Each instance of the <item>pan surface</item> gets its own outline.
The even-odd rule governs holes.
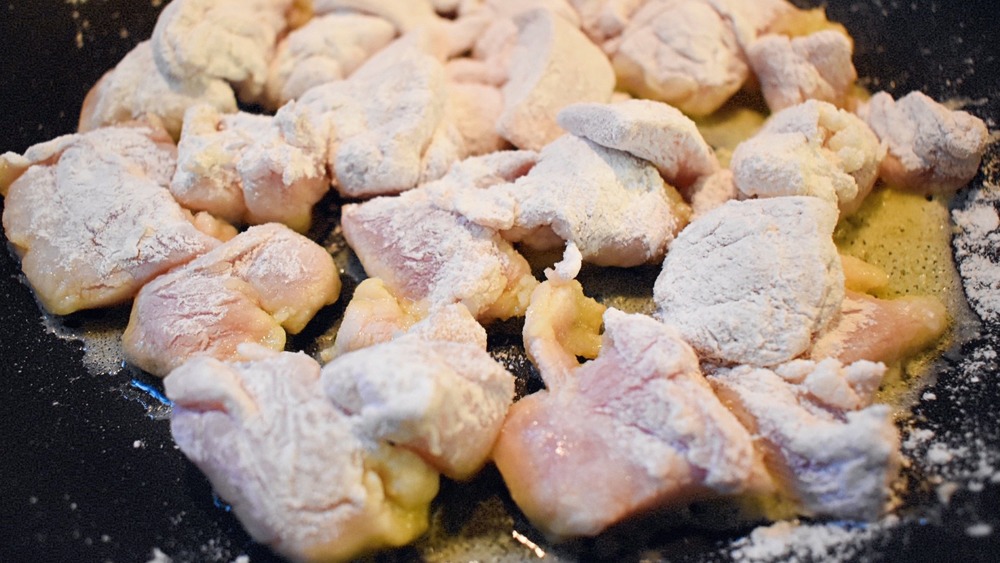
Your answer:
[[[252,542],[200,473],[172,444],[159,380],[102,360],[101,342],[91,339],[88,351],[73,334],[124,325],[128,309],[83,313],[55,320],[45,317],[21,278],[17,260],[6,250],[0,254],[0,434],[4,444],[0,461],[0,561],[148,561],[156,548],[177,561],[232,561],[243,555],[255,562],[276,560],[267,549]],[[803,545],[823,537],[835,558],[900,561],[995,561],[1000,547],[1000,311],[990,300],[1000,300],[1000,276],[982,265],[1000,262],[997,240],[987,236],[997,225],[959,220],[955,246],[966,267],[966,283],[983,324],[969,327],[969,340],[937,362],[937,381],[923,393],[910,420],[903,423],[909,485],[895,518],[869,527],[825,526],[808,537],[789,535],[789,546],[820,560],[828,557]],[[0,4],[0,77],[0,151],[23,152],[28,146],[74,130],[80,105],[88,88],[138,42],[148,37],[163,3],[158,0],[11,0]],[[848,27],[856,42],[855,61],[865,86],[899,96],[918,88],[938,100],[957,100],[995,131],[1000,116],[1000,43],[994,30],[1000,7],[994,0],[960,2],[875,0],[860,2],[828,1],[828,14]],[[488,470],[469,485],[445,484],[434,509],[442,530],[481,544],[482,552],[506,560],[572,560],[650,560],[713,561],[750,556],[745,529],[720,531],[643,521],[590,540],[552,548],[530,527],[506,496],[496,471]],[[955,200],[956,218],[984,217],[1000,208],[1000,154],[991,146],[972,188]],[[381,555],[378,560],[473,559],[473,555],[447,554],[425,539],[424,545]],[[498,350],[507,345],[502,337],[491,344]],[[113,335],[105,344],[114,353]]]

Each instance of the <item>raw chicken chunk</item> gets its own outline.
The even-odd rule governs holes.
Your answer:
[[[326,168],[328,143],[330,131],[327,120],[307,106],[293,102],[281,108],[274,117],[244,113],[221,114],[213,108],[203,105],[192,107],[186,114],[182,137],[178,147],[178,166],[170,185],[171,192],[183,205],[196,210],[204,210],[234,222],[254,224],[280,222],[300,232],[307,231],[311,221],[312,207],[329,191],[330,183]]]
[[[741,194],[735,185],[732,171],[726,167],[708,176],[703,177],[683,192],[686,200],[690,202],[691,210],[691,221],[696,219],[721,206],[728,201],[739,199]]]
[[[827,361],[810,366],[811,362],[797,363],[772,370],[744,366],[710,375],[709,379],[722,401],[730,407],[755,437],[767,465],[783,490],[796,504],[797,512],[805,516],[872,520],[883,512],[889,496],[889,485],[898,473],[900,463],[898,434],[888,406],[876,405],[854,410],[868,403],[885,367],[880,364],[861,362],[840,368],[840,363]]]
[[[626,517],[656,508],[683,505],[697,499],[720,494],[736,494],[752,488],[760,471],[749,434],[715,397],[700,371],[696,355],[674,330],[642,315],[629,315],[610,308],[603,316],[605,329],[598,358],[577,368],[573,347],[562,349],[567,328],[582,295],[578,286],[563,283],[552,289],[547,281],[535,291],[525,329],[526,344],[535,358],[563,355],[564,361],[538,361],[538,366],[548,389],[523,398],[512,407],[492,455],[514,499],[533,525],[553,539],[594,535]],[[585,308],[580,315],[597,336],[595,324],[585,319],[593,314]],[[568,293],[556,302],[545,298],[552,293]]]
[[[701,178],[712,174],[719,170],[719,164],[712,149],[705,141],[698,130],[696,124],[677,109],[664,103],[647,100],[628,100],[612,104],[575,104],[562,109],[557,118],[559,125],[572,134],[586,138],[605,147],[624,151],[655,165],[663,177],[672,185],[680,189],[687,188]]]
[[[263,92],[268,70],[279,36],[308,11],[308,3],[301,0],[177,0],[167,5],[158,19],[152,35],[152,47],[157,68],[169,80],[181,83],[210,79],[222,79],[234,85],[242,101],[253,103],[258,100]]]
[[[192,356],[207,355],[223,360],[241,360],[239,344],[256,343],[278,351],[284,348],[286,330],[294,334],[302,330],[320,308],[335,301],[340,292],[340,280],[333,259],[325,249],[279,224],[268,224],[251,228],[225,244],[185,265],[159,277],[142,288],[134,303],[130,320],[123,336],[123,346],[128,362],[155,375],[164,376]]]
[[[346,309],[333,347],[323,351],[323,357],[329,359],[356,350],[391,340],[405,333],[418,335],[426,340],[437,340],[477,344],[485,350],[487,342],[485,331],[463,304],[444,305],[427,313],[410,301],[397,298],[379,278],[368,278],[359,284]]]
[[[413,452],[383,443],[369,443],[355,433],[355,422],[325,396],[319,364],[305,354],[281,353],[251,349],[243,354],[253,360],[245,363],[227,363],[207,357],[194,358],[171,373],[164,383],[168,398],[172,400],[171,431],[180,449],[208,476],[218,494],[228,502],[250,536],[296,562],[343,561],[380,548],[405,545],[427,530],[429,504],[439,489],[439,475]]]
[[[413,29],[439,21],[432,0],[312,0],[313,8],[316,14],[322,15],[336,13],[345,13],[355,12],[378,17],[388,21],[401,33],[405,33]]]
[[[849,291],[844,299],[840,315],[817,340],[810,353],[813,359],[835,358],[846,364],[864,359],[889,364],[908,358],[937,342],[949,327],[949,317],[945,306],[935,297],[910,296],[887,300]]]
[[[706,115],[714,111],[739,90],[749,75],[749,69],[734,31],[727,19],[707,0],[650,0],[639,9],[625,28],[612,58],[620,86],[640,97],[664,101],[688,114]]]
[[[428,190],[421,188],[394,198],[382,197],[363,203],[343,206],[341,219],[344,236],[357,254],[369,276],[381,278],[395,297],[419,303],[424,308],[453,303],[463,303],[476,318],[484,321],[496,318],[504,319],[522,314],[536,282],[525,259],[493,229],[470,223],[455,212],[444,210],[434,204]]]
[[[654,166],[629,154],[571,135],[565,135],[543,149],[538,164],[526,175],[510,185],[497,187],[493,191],[507,194],[514,203],[508,205],[513,211],[510,224],[498,225],[506,230],[505,237],[537,246],[532,240],[540,229],[551,229],[559,239],[575,243],[586,261],[599,265],[629,267],[661,260],[668,244],[685,225],[690,212],[678,193],[665,183]]]
[[[439,162],[429,165],[436,152],[435,138],[443,124],[447,99],[446,83],[442,63],[419,49],[407,48],[405,36],[367,61],[347,80],[330,83],[311,89],[300,98],[300,103],[330,120],[332,129],[328,165],[336,187],[341,194],[348,197],[364,197],[401,192],[438,177],[448,169]],[[461,158],[456,146],[449,155],[452,162]]]
[[[845,106],[857,78],[857,73],[852,62],[853,42],[845,34],[832,30],[823,30],[806,36],[791,38],[783,35],[771,34],[765,35],[752,42],[747,50],[747,56],[756,75],[768,106],[773,113],[812,99],[825,101],[840,107]]]
[[[64,136],[29,149],[24,156],[8,153],[2,157],[5,179],[13,182],[0,191],[5,195],[3,221],[6,236],[21,259],[22,270],[45,308],[56,315],[126,302],[150,279],[217,246],[219,241],[200,232],[192,222],[191,214],[179,206],[166,187],[175,166],[176,150],[170,137],[161,127],[139,125],[103,128],[88,133]]]
[[[609,102],[615,83],[614,72],[606,56],[576,28],[562,18],[545,9],[538,9],[520,14],[514,18],[518,31],[517,42],[512,53],[509,79],[503,87],[504,109],[497,122],[497,131],[518,148],[538,150],[564,133],[556,122],[556,116],[563,107],[576,102]]]
[[[672,244],[654,288],[659,319],[677,327],[682,335],[704,358],[726,363],[771,366],[792,360],[808,350],[816,336],[827,327],[839,311],[844,295],[844,276],[832,235],[837,219],[836,209],[831,205],[813,197],[782,197],[747,201],[731,201],[693,221]]]
[[[396,34],[394,26],[382,18],[360,14],[342,13],[334,13],[312,19],[304,26],[293,31],[279,42],[274,59],[271,63],[265,88],[265,100],[270,107],[277,108],[299,97],[312,87],[346,78],[366,60],[393,40]]]
[[[433,335],[416,333],[340,356],[324,367],[322,380],[325,392],[332,402],[353,418],[356,433],[369,441],[395,444],[417,454],[430,465],[450,478],[464,480],[474,475],[487,461],[514,396],[514,377],[488,355],[483,344],[440,340]]]
[[[608,42],[620,36],[636,11],[644,4],[645,0],[568,0],[579,15],[582,29],[593,42],[603,48],[609,55],[614,49],[607,47]]]
[[[878,176],[879,165],[885,155],[885,150],[869,127],[857,117],[826,102],[811,100],[775,113],[755,136],[736,147],[730,164],[737,189],[746,196],[766,197],[796,195],[816,196],[839,206],[843,215],[855,212],[871,191]]]
[[[888,183],[896,187],[924,194],[948,194],[954,192],[969,182],[977,172],[989,138],[988,130],[982,120],[964,111],[950,110],[922,93],[914,91],[895,102],[889,93],[879,92],[858,112],[888,148],[888,153],[880,168],[880,175]]]
[[[174,139],[180,136],[185,111],[195,104],[207,104],[221,113],[231,113],[237,110],[236,99],[231,87],[223,80],[207,78],[203,80],[193,79],[182,82],[173,81],[161,75],[154,63],[151,43],[145,40],[127,54],[114,69],[108,71],[90,91],[84,101],[80,116],[79,127],[80,132],[92,131],[97,128],[142,118],[149,114],[157,116]]]

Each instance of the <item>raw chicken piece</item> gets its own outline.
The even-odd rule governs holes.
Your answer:
[[[844,367],[837,373],[838,364],[823,362],[810,367],[811,361],[774,371],[744,366],[710,375],[709,379],[721,399],[740,419],[755,437],[767,464],[782,490],[797,503],[797,512],[805,516],[856,519],[874,519],[884,511],[889,494],[889,485],[898,473],[900,461],[898,435],[888,406],[879,405],[853,410],[864,403],[884,370],[883,365],[863,362]]]
[[[167,5],[157,21],[151,40],[156,66],[166,79],[181,83],[217,79],[225,80],[235,87],[242,101],[251,103],[257,101],[263,92],[268,70],[279,36],[308,11],[308,2],[301,0],[177,0]]]
[[[485,349],[487,344],[485,331],[463,304],[445,305],[429,312],[423,311],[414,303],[397,298],[379,278],[368,278],[359,284],[346,309],[333,346],[323,351],[323,358],[328,360],[349,352],[391,340],[404,333],[415,334],[426,340],[435,340],[461,342],[476,344]]]
[[[416,28],[440,21],[435,11],[432,0],[312,0],[313,10],[319,15],[356,12],[378,17],[388,21],[401,33],[405,33]]]
[[[895,102],[888,93],[880,92],[874,95],[868,103],[859,110],[859,114],[871,127],[884,144],[888,144],[888,153],[881,166],[880,175],[888,183],[896,187],[919,193],[930,194],[936,193],[947,194],[954,192],[969,182],[977,172],[990,135],[982,120],[964,111],[950,110],[922,93],[914,91]]]
[[[395,340],[339,356],[323,368],[323,387],[330,400],[353,419],[356,433],[369,442],[395,444],[417,454],[430,465],[452,479],[465,480],[474,475],[487,461],[514,396],[514,377],[488,355],[483,344],[440,340],[429,334],[408,334]]]
[[[667,182],[680,189],[688,188],[700,178],[715,173],[720,167],[712,149],[704,140],[693,121],[675,108],[663,103],[647,100],[630,100],[611,104],[574,104],[566,107],[558,114],[557,121],[567,132],[586,138],[605,147],[624,151],[654,164]]]
[[[534,525],[552,539],[596,534],[627,517],[654,508],[683,505],[697,499],[720,494],[736,494],[756,486],[761,470],[748,433],[715,397],[699,370],[697,357],[674,330],[642,315],[629,315],[610,308],[604,315],[605,328],[598,358],[575,368],[576,354],[582,350],[567,347],[575,317],[596,337],[597,325],[591,318],[595,304],[573,312],[583,298],[578,285],[544,282],[533,297],[525,328],[526,348],[531,350],[548,388],[522,399],[512,407],[492,455],[516,503]]]
[[[171,373],[164,382],[167,396],[172,401],[171,430],[177,445],[209,478],[218,494],[227,501],[251,537],[296,562],[344,561],[383,547],[401,546],[414,540],[427,529],[429,504],[439,489],[439,474],[412,452],[384,443],[369,443],[355,433],[353,418],[336,407],[324,394],[319,364],[306,355],[248,349],[242,354],[254,360],[244,363],[226,363],[207,357],[194,358]]]
[[[465,83],[450,80],[448,84],[448,102],[446,109],[445,120],[453,124],[461,137],[463,157],[485,155],[508,148],[509,144],[496,130],[494,126],[503,110],[503,96],[498,88],[487,84]]]
[[[175,165],[176,150],[170,137],[158,126],[137,125],[103,128],[88,133],[64,136],[31,148],[22,156],[9,153],[2,157],[5,179],[13,182],[1,192],[5,195],[3,221],[6,236],[21,259],[22,270],[43,306],[52,313],[64,315],[78,310],[112,305],[128,301],[148,280],[217,246],[220,242],[196,230],[189,212],[179,206],[166,187]]]
[[[270,107],[277,108],[292,100],[296,99],[312,87],[346,78],[366,60],[393,40],[396,34],[394,26],[382,18],[359,14],[343,13],[333,13],[315,18],[302,27],[293,31],[279,42],[274,59],[271,63],[265,88],[265,100]]]
[[[509,78],[503,89],[504,110],[497,122],[497,131],[518,148],[537,150],[559,137],[563,132],[556,122],[557,113],[567,105],[578,102],[608,102],[615,85],[614,72],[605,55],[571,24],[544,8],[518,14],[514,19],[518,30],[517,42],[511,55]]]
[[[773,113],[811,99],[826,101],[840,107],[845,107],[857,78],[857,73],[852,61],[853,43],[849,37],[837,31],[825,30],[805,36],[792,38],[782,35],[771,34],[765,35],[752,42],[747,49],[747,56],[751,66],[758,79],[768,106]]]
[[[236,99],[231,87],[223,80],[209,78],[204,80],[192,79],[182,82],[172,81],[160,74],[154,63],[151,42],[145,41],[138,45],[123,58],[115,68],[107,72],[90,91],[84,101],[79,122],[79,132],[87,132],[97,128],[142,118],[148,114],[157,116],[174,139],[180,136],[185,110],[195,104],[207,104],[221,113],[231,113],[237,110]]]
[[[848,291],[843,303],[840,315],[817,340],[810,353],[813,359],[835,358],[846,364],[863,359],[891,364],[907,358],[937,342],[949,327],[949,317],[945,306],[935,297],[910,296],[887,300]]]
[[[528,263],[495,230],[468,222],[455,212],[439,208],[433,201],[431,190],[420,187],[393,198],[383,197],[360,204],[345,205],[342,210],[342,226],[345,238],[357,254],[369,276],[381,278],[395,297],[415,302],[426,309],[445,304],[462,302],[477,319],[484,321],[496,318],[504,319],[522,314],[532,290],[537,283],[531,275]]]
[[[740,194],[735,185],[732,170],[724,168],[712,174],[701,178],[684,192],[685,199],[690,202],[692,221],[721,206],[728,201],[738,199]]]
[[[512,201],[511,223],[497,226],[507,230],[504,235],[507,239],[541,246],[533,239],[538,229],[550,230],[560,239],[576,243],[586,261],[599,265],[628,267],[660,261],[665,253],[667,245],[686,224],[690,211],[677,192],[665,183],[654,166],[627,153],[607,148],[583,138],[565,135],[543,149],[539,162],[528,174],[514,183],[490,190],[506,194]]]
[[[204,210],[234,222],[254,224],[280,222],[300,232],[306,231],[310,225],[312,208],[329,190],[330,182],[326,169],[328,139],[330,134],[328,122],[308,106],[291,102],[279,110],[275,116],[240,113],[223,115],[213,108],[203,105],[192,107],[186,114],[182,137],[178,147],[178,166],[170,185],[171,192],[183,205],[196,210]]]
[[[672,244],[654,288],[659,319],[677,327],[684,338],[704,358],[732,364],[771,366],[792,360],[808,350],[816,336],[828,326],[840,309],[844,294],[844,275],[832,234],[837,221],[836,209],[832,205],[813,197],[782,197],[747,201],[731,201],[693,221]]]
[[[612,60],[620,86],[640,97],[667,102],[689,115],[706,115],[713,112],[739,90],[749,75],[749,70],[733,28],[709,0],[649,0],[637,11],[623,31]]]
[[[613,48],[609,48],[608,42],[620,36],[635,12],[644,4],[645,0],[568,0],[579,15],[582,29],[593,42],[603,48],[609,55],[613,53]]]
[[[320,308],[336,301],[340,290],[340,280],[333,259],[325,249],[279,224],[268,224],[250,228],[225,244],[181,267],[159,277],[144,286],[137,296],[122,341],[127,361],[153,375],[164,376],[188,359],[197,355],[208,355],[223,360],[240,360],[239,344],[256,343],[279,351],[285,347],[285,330],[294,334],[302,330]]]
[[[811,100],[775,113],[754,137],[740,144],[733,153],[731,164],[735,185],[743,195],[765,197],[796,195],[816,196],[838,205],[843,215],[855,212],[874,186],[885,150],[869,127],[857,117],[826,102]]]
[[[330,120],[332,129],[328,165],[338,191],[346,197],[367,197],[401,192],[438,177],[429,173],[429,155],[435,154],[433,141],[445,118],[445,108],[448,98],[443,66],[437,59],[416,48],[408,48],[409,36],[398,40],[362,65],[349,79],[319,86],[306,92],[300,100],[301,104]],[[434,169],[439,176],[445,172],[439,162]],[[462,158],[453,153],[452,158]]]

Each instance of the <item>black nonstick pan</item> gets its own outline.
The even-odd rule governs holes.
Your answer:
[[[92,561],[145,562],[162,553],[176,561],[277,561],[268,549],[253,542],[199,472],[172,444],[160,381],[105,359],[114,356],[114,329],[124,326],[128,308],[75,314],[58,320],[45,317],[20,276],[18,261],[4,248],[0,260],[0,562]],[[507,496],[497,473],[489,469],[469,484],[444,483],[434,510],[437,537],[373,558],[386,561],[433,560],[723,561],[765,555],[777,560],[1000,561],[1000,311],[990,301],[1000,301],[1000,266],[997,227],[987,219],[1000,208],[1000,152],[992,145],[972,186],[952,203],[960,219],[955,246],[966,269],[966,283],[982,321],[965,323],[966,339],[935,364],[936,380],[920,394],[911,417],[900,422],[906,444],[905,489],[892,519],[867,527],[848,523],[808,528],[808,522],[786,533],[787,550],[749,543],[750,527],[693,526],[669,515],[657,515],[624,525],[594,539],[553,547],[528,525]],[[138,42],[148,37],[163,3],[158,0],[8,0],[0,4],[0,151],[23,152],[28,146],[75,130],[80,104],[89,87]],[[828,14],[848,27],[856,42],[855,61],[866,88],[902,95],[918,88],[938,100],[951,100],[984,119],[994,132],[1000,119],[1000,41],[996,29],[1000,6],[995,0],[829,1]],[[516,338],[502,332],[490,343],[500,354]],[[73,335],[108,331],[105,341],[89,339],[89,350]],[[319,322],[331,323],[339,311],[324,311]],[[655,271],[633,273],[651,284]],[[450,549],[458,541],[475,546],[474,550]]]

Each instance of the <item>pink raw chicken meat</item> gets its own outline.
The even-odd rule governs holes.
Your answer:
[[[178,166],[170,185],[171,192],[183,205],[196,210],[204,210],[234,222],[257,224],[279,222],[301,232],[308,230],[312,217],[312,208],[330,189],[330,180],[326,170],[327,148],[330,132],[328,120],[306,106],[292,102],[281,108],[273,117],[246,113],[222,114],[210,106],[201,105],[190,108],[186,114],[182,136],[178,148]]]
[[[310,88],[329,82],[346,78],[367,59],[394,40],[396,31],[392,24],[382,18],[360,14],[342,13],[334,13],[314,18],[298,29],[294,30],[279,42],[274,58],[271,62],[266,85],[265,100],[270,107],[277,108],[290,101],[298,98]]]
[[[717,172],[721,167],[712,149],[704,140],[693,121],[675,108],[664,103],[647,100],[627,100],[610,104],[585,103],[569,105],[560,112],[557,119],[559,124],[570,133],[590,140],[605,147],[624,151],[655,165],[663,177],[673,186],[680,189],[688,188],[701,178]]]
[[[469,193],[478,195],[479,187],[512,180],[534,161],[520,153],[499,153],[459,162],[443,179],[395,197],[382,197],[363,203],[343,206],[341,219],[344,236],[357,254],[369,276],[380,278],[395,297],[413,302],[424,311],[440,305],[463,303],[476,318],[484,321],[497,318],[504,319],[522,314],[536,282],[525,259],[493,229],[472,223],[452,209],[464,202],[454,194]],[[471,205],[476,205],[476,198],[463,198]]]
[[[463,304],[445,305],[432,311],[422,320],[424,313],[415,303],[396,297],[379,278],[368,278],[358,285],[346,309],[333,346],[323,351],[324,358],[332,358],[348,352],[391,340],[408,331],[424,335],[426,339],[473,343],[486,347],[486,332]]]
[[[561,244],[560,240],[575,243],[586,261],[597,265],[629,267],[661,260],[668,245],[687,223],[690,210],[676,190],[664,182],[655,166],[624,152],[609,148],[573,135],[565,135],[541,150],[539,162],[523,177],[510,184],[498,186],[487,190],[494,211],[491,216],[481,217],[471,213],[465,215],[472,220],[502,230],[506,239],[543,249]]]
[[[518,29],[517,42],[511,54],[509,78],[503,88],[504,110],[497,122],[497,130],[517,148],[538,150],[564,133],[555,120],[558,112],[567,105],[578,102],[609,102],[615,83],[614,72],[606,56],[576,28],[561,18],[544,8],[518,14],[514,19]]]
[[[796,512],[804,516],[872,520],[885,510],[889,495],[889,485],[897,474],[900,463],[898,434],[892,419],[891,409],[885,405],[869,405],[885,370],[885,365],[862,361],[844,367],[834,359],[821,362],[795,361],[772,370],[744,366],[710,375],[709,379],[719,396],[750,430],[781,490],[796,503]]]
[[[123,336],[123,345],[128,362],[156,375],[164,376],[192,356],[205,354],[223,360],[240,360],[239,344],[256,343],[279,351],[285,347],[285,331],[296,333],[302,330],[320,308],[335,301],[340,292],[340,281],[333,259],[325,249],[279,224],[268,224],[251,228],[225,244],[186,265],[154,280],[141,290],[134,303],[130,320]]]
[[[797,196],[729,202],[703,215],[686,228],[673,243],[654,286],[654,299],[658,307],[658,318],[676,327],[703,358],[725,363],[773,366],[794,359],[807,351],[815,339],[832,321],[839,311],[844,294],[844,274],[832,235],[838,217],[834,206],[817,198]]]
[[[888,300],[848,291],[840,313],[825,333],[818,338],[810,353],[812,359],[835,358],[846,364],[860,360],[878,361],[890,364],[909,357],[937,342],[950,325],[946,308],[936,297],[908,296]]]
[[[8,153],[0,157],[0,192],[5,195],[3,221],[6,236],[21,258],[22,269],[44,307],[54,314],[68,314],[78,310],[113,305],[129,300],[148,280],[217,246],[219,241],[197,230],[190,213],[179,206],[166,187],[175,167],[176,150],[168,134],[158,126],[132,125],[99,129],[88,133],[64,136],[30,148],[24,156]]]
[[[891,185],[918,193],[931,194],[951,194],[966,184],[976,175],[989,139],[989,131],[982,120],[964,111],[951,110],[920,92],[912,92],[896,101],[888,93],[878,92],[857,112],[888,147],[888,153],[880,168],[880,176]]]
[[[806,36],[791,38],[783,35],[767,34],[751,43],[747,50],[749,61],[759,81],[769,109],[773,112],[813,99],[829,102],[839,107],[845,106],[858,75],[852,62],[853,41],[841,31],[823,30]]]
[[[746,196],[766,197],[804,195],[819,197],[839,206],[842,216],[858,210],[876,182],[880,163],[885,155],[885,150],[872,130],[858,117],[827,102],[809,100],[775,113],[757,134],[737,146],[730,165],[735,185]]]
[[[407,544],[427,530],[429,504],[438,491],[439,475],[413,452],[381,442],[370,443],[356,433],[353,418],[336,407],[324,393],[319,363],[302,353],[280,353],[244,345],[243,355],[251,360],[244,363],[228,363],[205,357],[194,358],[172,372],[164,382],[167,397],[172,401],[171,431],[176,444],[206,475],[252,537],[294,561],[312,562],[348,560],[373,550]]]
[[[208,104],[221,113],[231,113],[237,111],[237,103],[232,89],[225,81],[218,79],[192,79],[182,82],[174,81],[160,74],[154,63],[151,41],[144,41],[138,45],[121,60],[115,68],[105,74],[92,88],[84,101],[79,122],[79,132],[86,132],[97,128],[142,118],[149,114],[157,116],[174,139],[180,136],[185,111],[195,104]]]
[[[672,329],[647,317],[608,309],[603,318],[605,328],[598,358],[575,368],[577,351],[564,348],[557,335],[565,328],[565,303],[574,299],[542,300],[544,292],[564,290],[548,288],[548,281],[536,291],[525,327],[526,346],[537,364],[548,389],[523,398],[512,407],[492,456],[515,501],[533,524],[553,539],[593,535],[631,515],[659,507],[678,506],[713,495],[740,493],[756,485],[760,469],[749,434],[720,403],[701,374],[695,354]]]
[[[232,84],[243,102],[254,103],[260,100],[279,36],[310,15],[309,2],[300,0],[177,0],[167,5],[158,19],[151,39],[156,65],[162,75],[169,80],[181,83],[209,79],[222,79]]]
[[[342,411],[352,416],[356,433],[373,442],[389,442],[412,451],[449,478],[463,480],[472,477],[487,461],[514,396],[514,377],[486,353],[484,337],[480,342],[466,340],[468,335],[449,331],[444,322],[463,318],[453,310],[437,317],[433,315],[399,338],[339,356],[323,368],[323,383],[326,394]],[[463,324],[477,324],[466,311]]]

